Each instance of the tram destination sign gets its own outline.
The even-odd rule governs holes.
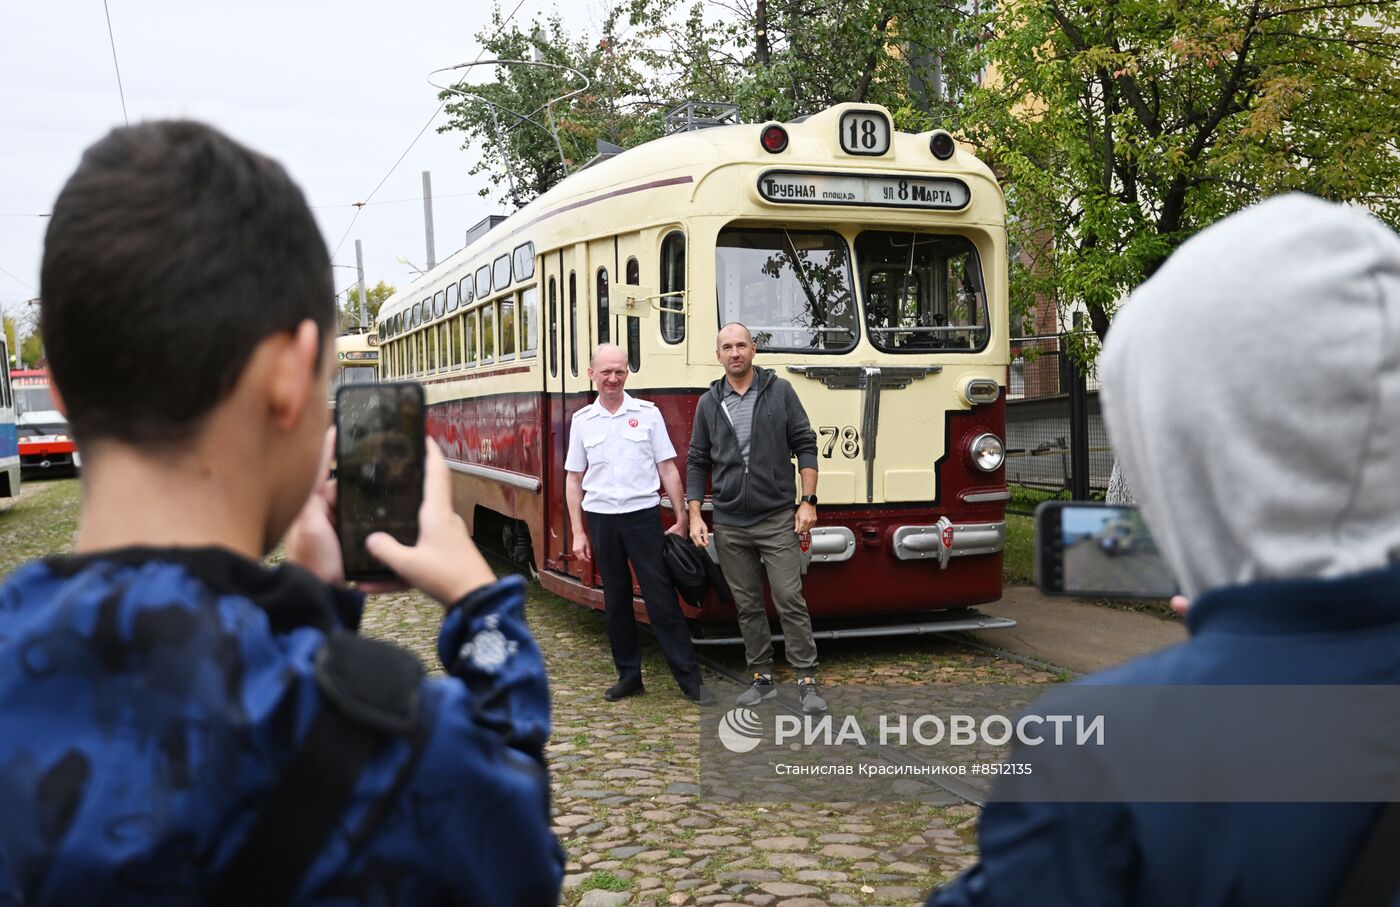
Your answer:
[[[960,179],[879,174],[860,174],[789,171],[774,170],[763,173],[758,179],[758,189],[762,198],[773,203],[867,206],[927,209],[932,210],[961,210],[970,203],[970,188]]]

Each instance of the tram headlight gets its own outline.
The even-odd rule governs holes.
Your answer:
[[[946,160],[952,157],[956,150],[956,144],[951,134],[943,130],[935,130],[930,137],[929,143],[931,152],[938,160]]]
[[[973,465],[981,471],[989,473],[994,472],[1003,465],[1005,457],[1004,445],[1001,439],[992,433],[984,433],[975,437],[969,445],[968,449],[969,457]]]
[[[761,133],[761,144],[767,152],[775,154],[784,151],[788,145],[788,136],[783,126],[772,124],[765,127]]]

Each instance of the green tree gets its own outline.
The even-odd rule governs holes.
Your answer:
[[[599,40],[566,34],[557,18],[535,23],[529,33],[512,25],[503,28],[499,9],[479,38],[489,55],[502,59],[534,59],[572,67],[586,74],[592,84],[585,93],[552,107],[564,161],[547,127],[546,102],[581,85],[577,78],[561,71],[519,66],[497,68],[493,80],[475,79],[469,90],[498,105],[493,112],[490,104],[445,91],[450,120],[440,131],[463,131],[466,146],[483,152],[472,173],[488,173],[493,189],[517,206],[529,202],[593,156],[598,139],[626,148],[661,135],[664,112],[688,100],[737,103],[744,121],[787,120],[845,101],[877,102],[893,110],[897,127],[918,131],[953,121],[959,97],[977,81],[979,20],[957,3],[922,0],[756,0],[753,7],[679,0],[627,0],[607,9]]]
[[[1118,301],[1193,233],[1252,202],[1290,189],[1363,204],[1393,225],[1400,222],[1400,7],[1392,0],[1136,0],[1041,0],[1004,7],[994,16],[986,51],[994,73],[986,87],[970,92],[961,120],[966,134],[1001,173],[1014,219],[1011,238],[1032,260],[1013,272],[1013,292],[1022,305],[1035,296],[1086,305],[1095,334],[1104,337]]]
[[[17,325],[15,319],[8,315],[0,316],[0,321],[3,321],[3,329],[8,355],[17,357],[19,350],[17,343]]]
[[[20,342],[19,353],[20,359],[26,368],[39,368],[44,361],[43,346],[37,329],[27,334]]]
[[[646,82],[637,65],[648,57],[639,33],[625,29],[620,8],[607,14],[600,41],[566,34],[557,16],[535,22],[528,33],[512,23],[504,26],[499,7],[494,8],[492,23],[477,36],[489,58],[505,60],[535,60],[580,71],[590,80],[586,92],[557,104],[549,103],[583,86],[582,80],[566,70],[524,65],[496,66],[493,80],[482,79],[482,70],[466,70],[460,88],[477,96],[470,98],[456,91],[440,92],[450,119],[438,130],[465,132],[463,147],[481,151],[471,174],[487,173],[492,186],[481,193],[485,195],[498,190],[511,205],[522,206],[544,192],[595,155],[597,139],[627,147],[660,134],[660,115],[647,109]]]
[[[366,313],[367,325],[373,325],[383,302],[397,291],[382,280],[375,285],[366,289]],[[359,328],[359,286],[352,286],[347,292],[347,299],[339,308],[339,326],[342,331]]]

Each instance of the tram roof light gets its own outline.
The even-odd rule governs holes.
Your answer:
[[[952,136],[944,130],[935,130],[930,137],[929,144],[930,150],[934,157],[940,160],[946,160],[952,157],[956,150],[956,144]]]
[[[788,145],[788,136],[786,131],[782,126],[775,124],[770,124],[761,131],[761,143],[765,150],[774,154],[784,151]]]

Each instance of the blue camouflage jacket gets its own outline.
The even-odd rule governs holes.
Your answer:
[[[293,565],[271,570],[220,549],[130,549],[34,562],[13,572],[0,594],[0,904],[188,904],[206,901],[319,711],[330,707],[315,678],[315,658],[331,634],[357,628],[363,599],[358,593],[330,587]],[[300,884],[298,904],[557,904],[564,856],[550,829],[548,775],[542,751],[549,732],[549,695],[541,655],[525,626],[523,580],[512,576],[473,593],[446,614],[438,638],[438,655],[449,676],[420,680],[417,733],[387,740],[373,755],[355,782],[354,795]]]

